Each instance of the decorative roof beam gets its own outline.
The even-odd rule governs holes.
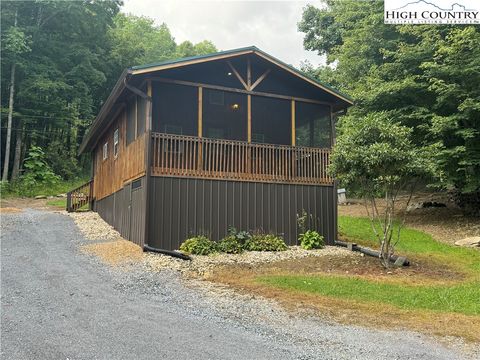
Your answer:
[[[228,64],[231,69],[236,76],[242,84],[244,86],[245,90],[249,90],[248,86],[244,80],[235,68],[231,63],[230,61],[227,61]]]
[[[267,69],[250,87],[251,92],[257,85],[258,85],[267,77],[271,70],[272,69]]]

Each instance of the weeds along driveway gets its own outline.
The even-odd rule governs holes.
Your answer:
[[[2,215],[1,287],[2,293],[1,343],[2,359],[244,359],[382,359],[386,358],[451,359],[464,357],[458,348],[447,348],[436,342],[414,333],[378,331],[333,324],[317,319],[299,319],[291,317],[263,301],[241,298],[213,299],[200,290],[184,286],[177,275],[171,272],[151,273],[139,270],[125,271],[111,268],[80,252],[77,247],[87,242],[79,233],[71,219],[63,214],[28,209],[22,212]]]

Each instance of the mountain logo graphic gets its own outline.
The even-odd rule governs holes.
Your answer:
[[[442,8],[430,2],[423,0],[419,0],[411,2],[410,2],[401,7],[392,10],[401,10],[406,8],[411,5],[421,4],[428,5],[429,5],[439,10],[444,11],[453,11],[455,10],[455,6],[459,7],[463,9],[463,11],[475,11],[475,9],[467,9],[464,5],[457,3],[453,3],[449,9]]]

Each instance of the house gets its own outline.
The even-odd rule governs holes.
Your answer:
[[[313,79],[255,47],[238,49],[159,63],[131,67],[123,72],[82,143],[80,153],[92,153],[93,165],[92,182],[70,194],[69,206],[72,211],[84,201],[93,200],[93,209],[126,238],[138,244],[166,250],[174,250],[192,234],[207,234],[213,239],[223,238],[230,226],[243,230],[274,232],[283,235],[289,245],[297,244],[297,215],[304,210],[309,214],[310,224],[324,236],[327,243],[332,245],[337,235],[337,190],[334,180],[327,171],[334,134],[333,115],[351,105],[352,99]]]

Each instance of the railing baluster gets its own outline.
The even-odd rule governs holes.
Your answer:
[[[158,133],[152,133],[152,158],[151,163],[152,175],[169,175],[236,179],[254,181],[267,181],[291,183],[322,184],[330,184],[334,180],[327,173],[327,168],[330,162],[330,149],[324,149],[279,145],[251,143],[239,141],[209,139],[178,135]],[[80,189],[74,189],[78,191],[71,193],[71,207],[84,206],[85,196],[79,193]],[[92,190],[83,189],[86,198],[90,198]]]

